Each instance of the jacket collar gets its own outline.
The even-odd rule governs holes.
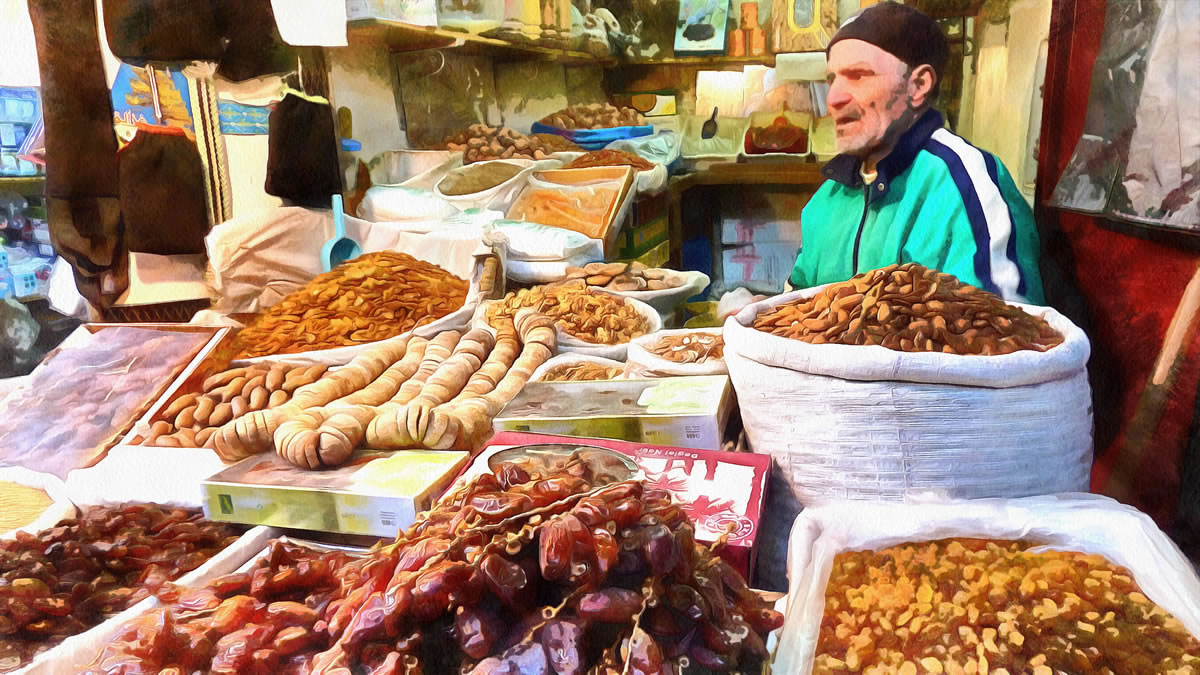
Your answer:
[[[932,108],[925,113],[902,135],[892,152],[877,165],[878,175],[871,188],[873,197],[878,198],[887,195],[894,178],[906,171],[933,133],[944,126],[944,120],[940,112]],[[853,155],[841,154],[828,161],[822,171],[823,175],[851,188],[860,189],[864,186],[860,173],[861,159]]]

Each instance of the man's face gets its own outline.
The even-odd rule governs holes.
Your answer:
[[[908,92],[908,69],[905,63],[893,55],[874,45],[861,40],[847,39],[838,42],[831,48],[828,59],[828,79],[830,86],[827,103],[836,126],[836,143],[838,152],[864,157],[892,141],[904,131],[900,122],[910,108]]]

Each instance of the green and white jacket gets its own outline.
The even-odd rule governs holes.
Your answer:
[[[931,108],[905,133],[892,153],[878,165],[878,175],[870,185],[863,185],[858,157],[838,155],[823,168],[828,179],[804,208],[801,219],[803,244],[790,277],[791,286],[801,288],[848,280],[853,275],[897,263],[913,262],[957,276],[961,281],[996,293],[1008,301],[1045,304],[1039,269],[1039,241],[1033,214],[1005,167],[995,156],[977,148],[944,128],[943,116]]]

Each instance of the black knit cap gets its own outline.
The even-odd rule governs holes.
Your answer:
[[[856,39],[870,43],[892,54],[912,68],[926,64],[933,68],[940,84],[948,59],[948,45],[944,34],[933,19],[916,8],[894,2],[886,1],[867,8],[852,18],[838,30],[826,48],[826,55],[834,44],[841,40]]]

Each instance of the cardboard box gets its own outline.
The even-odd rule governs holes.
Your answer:
[[[623,259],[635,259],[651,251],[656,247],[669,239],[669,225],[667,217],[663,217],[658,220],[639,226],[627,226],[622,229],[618,239],[617,247],[619,257]]]
[[[696,527],[696,541],[707,544],[716,541],[729,527],[733,528],[720,554],[747,578],[753,569],[759,528],[771,462],[769,455],[715,451],[623,442],[604,439],[576,438],[528,433],[502,432],[493,437],[456,483],[463,482],[488,470],[487,458],[501,450],[514,446],[555,443],[572,443],[612,449],[632,457],[641,469],[648,486],[668,490],[679,502]]]
[[[734,404],[732,389],[727,375],[713,376],[675,377],[642,380],[619,380],[596,382],[531,382],[506,406],[493,422],[494,432],[513,431],[544,433],[623,440],[634,442],[717,450],[721,448],[725,428]]]
[[[468,460],[469,453],[453,451],[420,451],[386,452],[359,450],[342,467],[321,471],[311,471],[295,467],[274,453],[252,456],[214,475],[202,483],[204,513],[211,520],[349,534],[391,537],[414,522],[416,513],[427,510]]]
[[[617,261],[630,263],[635,262],[640,263],[650,268],[659,268],[664,266],[670,261],[670,240],[661,242],[645,253],[635,258],[621,258]]]
[[[753,244],[722,249],[722,278],[726,289],[744,287],[760,293],[777,294],[783,291],[785,282],[789,277],[794,266],[800,245],[794,242],[757,242]]]
[[[772,219],[752,217],[725,217],[721,224],[721,243],[726,246],[762,243],[791,243],[797,250],[802,242],[800,221],[781,218]]]
[[[631,215],[636,192],[633,188],[635,172],[632,167],[621,167],[594,167],[571,169],[552,169],[533,173],[530,182],[522,191],[508,210],[507,215],[509,219],[537,222],[537,216],[529,216],[527,212],[538,198],[545,199],[547,191],[565,199],[570,199],[574,196],[583,201],[591,190],[600,189],[611,190],[615,193],[604,204],[603,214],[596,220],[584,223],[566,219],[571,222],[547,222],[542,224],[569,229],[603,241],[606,255],[616,255],[617,241],[620,231]]]

